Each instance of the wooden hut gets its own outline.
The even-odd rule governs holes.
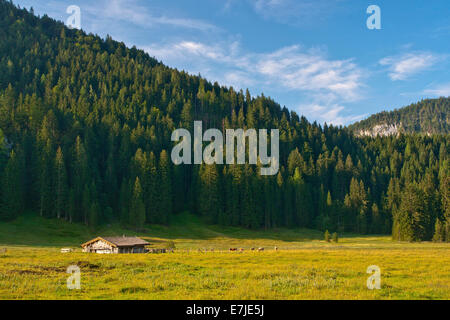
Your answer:
[[[85,243],[81,245],[83,252],[97,253],[101,254],[122,253],[145,253],[145,246],[149,245],[150,243],[137,237],[124,237],[98,237]]]

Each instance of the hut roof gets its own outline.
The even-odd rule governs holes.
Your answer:
[[[138,246],[149,245],[150,243],[140,238],[136,237],[98,237],[85,243],[81,245],[83,247],[88,245],[99,240],[102,240],[110,244],[115,247],[123,247]]]

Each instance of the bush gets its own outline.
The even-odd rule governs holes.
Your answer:
[[[172,241],[168,241],[167,245],[167,249],[176,249],[176,247],[175,242],[171,240]]]
[[[336,243],[338,243],[338,235],[335,231],[332,236],[333,241]]]
[[[328,230],[326,230],[324,235],[324,239],[326,242],[330,242],[330,234]]]

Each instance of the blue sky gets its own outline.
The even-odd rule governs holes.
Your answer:
[[[69,16],[65,11],[70,4],[81,8],[81,28],[104,37],[108,34],[130,46],[135,45],[170,66],[203,76],[210,80],[239,89],[249,88],[253,96],[263,93],[312,121],[346,125],[383,110],[392,110],[423,99],[450,95],[450,0],[372,0],[163,0],[62,0],[58,1],[14,0],[22,7],[33,7],[37,14],[46,14],[59,20],[66,21]],[[381,10],[381,30],[369,30],[365,23],[370,14],[365,13],[369,5],[378,5]]]

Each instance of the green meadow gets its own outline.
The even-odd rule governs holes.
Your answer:
[[[361,236],[349,234],[341,235],[338,243],[322,241],[323,233],[306,229],[292,230],[251,231],[238,228],[228,228],[204,225],[195,215],[183,214],[175,217],[168,226],[149,226],[141,232],[130,231],[113,224],[96,231],[90,230],[84,226],[61,221],[44,219],[28,214],[12,222],[0,224],[0,299],[450,299],[450,244],[440,243],[411,243],[395,242],[388,236]],[[82,253],[80,244],[96,236],[123,235],[139,235],[150,242],[154,248],[163,248],[174,242],[176,248],[173,253],[161,254],[136,254],[102,255]],[[69,276],[66,272],[69,265],[77,265],[81,271],[81,290],[68,290],[66,283]],[[368,290],[366,283],[369,275],[366,271],[371,264],[381,268],[381,290]],[[62,246],[75,249],[73,253],[60,253]],[[227,251],[231,246],[245,249],[242,253]],[[252,247],[265,247],[264,252],[251,252]]]

